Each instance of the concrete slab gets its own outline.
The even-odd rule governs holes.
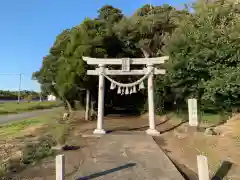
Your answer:
[[[96,179],[101,180],[168,180],[185,180],[180,173],[169,159],[150,136],[138,134],[134,134],[128,135],[123,133],[115,135],[113,134],[102,136],[97,144],[93,149],[92,156],[85,160],[79,168],[76,178],[78,180]]]

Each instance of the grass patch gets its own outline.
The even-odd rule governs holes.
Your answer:
[[[51,148],[56,145],[58,140],[54,135],[55,129],[59,129],[59,124],[58,120],[62,118],[61,117],[63,110],[64,109],[60,108],[48,113],[38,117],[30,118],[15,122],[3,124],[1,124],[0,129],[0,139],[4,141],[8,139],[11,140],[7,143],[13,142],[14,149],[9,151],[8,155],[9,159],[5,161],[0,162],[0,176],[6,176],[11,173],[20,171],[28,165],[33,164],[47,157],[55,155],[55,151]],[[20,150],[22,152],[22,156],[17,158],[12,156],[16,150]],[[20,141],[24,140],[24,145],[18,145],[18,138],[22,138]],[[28,133],[34,136],[34,140],[29,139]],[[61,137],[61,132],[58,132],[58,137]],[[43,128],[41,130],[37,129],[39,127]],[[34,130],[33,132],[29,132],[29,130]],[[64,137],[64,132],[62,132]]]
[[[23,129],[24,130],[31,127],[37,126],[44,125],[48,124],[49,126],[52,125],[52,126],[56,123],[55,120],[58,116],[59,117],[60,112],[62,112],[62,109],[59,109],[52,112],[46,113],[45,115],[31,118],[26,119],[18,121],[2,124],[0,126],[0,140],[2,136],[3,139],[10,138],[18,137],[24,135]]]
[[[204,123],[208,123],[215,124],[217,123],[222,119],[220,114],[205,113],[202,113],[201,117],[201,121]]]
[[[198,115],[199,120],[201,124],[203,124],[216,125],[226,121],[229,117],[229,114],[227,113],[224,114],[219,112],[220,113],[213,113],[199,112]],[[171,119],[179,121],[188,121],[188,112],[186,111],[180,111],[178,112],[171,112],[167,114],[170,118]]]
[[[220,114],[208,113],[201,113],[200,119],[201,121],[201,123],[206,124],[213,124],[215,125],[220,124],[226,122],[229,117],[229,114],[225,113],[226,114],[218,113]]]
[[[43,136],[45,137],[40,138],[38,142],[39,143],[30,143],[26,145],[23,151],[22,163],[25,165],[31,164],[41,160],[47,157],[52,156],[56,153],[52,150],[52,146],[56,145],[56,143],[54,139],[52,137],[48,136]]]
[[[45,158],[50,157],[56,154],[56,153],[52,148],[56,143],[53,138],[49,136],[46,136],[39,138],[37,142],[31,142],[26,144],[23,148],[22,153],[23,153],[21,157],[12,157],[7,161],[1,162],[0,165],[0,175],[1,177],[5,177],[8,179],[12,179],[8,177],[10,174],[10,177],[12,173],[18,172],[26,168],[28,165],[37,163],[38,162]]]
[[[0,114],[10,114],[24,112],[35,110],[44,109],[49,109],[54,107],[58,107],[61,106],[61,103],[57,102],[45,101],[43,102],[22,102],[18,103],[16,102],[12,102],[0,103]]]

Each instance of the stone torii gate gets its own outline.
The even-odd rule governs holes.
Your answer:
[[[104,118],[104,78],[105,78],[112,82],[110,89],[115,89],[118,85],[118,94],[127,94],[136,93],[136,85],[139,85],[139,89],[144,88],[143,80],[148,77],[148,98],[149,120],[149,129],[145,132],[150,135],[156,135],[160,134],[155,127],[155,110],[154,106],[153,77],[154,74],[165,74],[165,69],[157,69],[153,65],[162,64],[170,58],[167,56],[162,57],[150,58],[125,58],[119,59],[103,58],[105,59],[97,58],[83,57],[83,60],[87,62],[88,65],[96,65],[100,66],[94,70],[88,70],[87,73],[89,75],[99,75],[98,105],[98,109],[97,126],[93,133],[96,134],[104,134],[106,133],[103,127]],[[124,84],[117,82],[109,77],[111,75],[145,75],[134,83]],[[122,70],[111,70],[105,67],[108,65],[122,65]],[[130,67],[131,64],[136,65],[146,65],[146,67],[140,70],[131,70]]]

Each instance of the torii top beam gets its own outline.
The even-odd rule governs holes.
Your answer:
[[[92,65],[102,64],[103,65],[122,65],[122,59],[126,59],[124,58],[96,58],[86,57],[82,57],[85,62],[86,60],[87,64]],[[129,58],[130,62],[130,64],[137,64],[139,65],[144,64],[149,65],[162,64],[167,60],[169,59],[169,56],[161,56],[163,57],[147,58]]]

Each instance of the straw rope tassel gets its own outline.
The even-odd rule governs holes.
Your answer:
[[[121,94],[121,87],[119,85],[118,89],[117,94]]]
[[[134,93],[133,92],[133,88],[130,89],[130,94]]]
[[[125,92],[126,95],[130,94],[129,93],[129,91],[128,87],[126,87]]]
[[[122,88],[121,91],[121,95],[124,95],[124,88]]]
[[[110,88],[112,90],[116,88],[116,83],[115,85],[112,81]]]
[[[134,86],[133,89],[133,93],[137,93],[136,86]]]
[[[144,89],[145,88],[144,85],[143,81],[142,81],[139,86],[139,89]]]

